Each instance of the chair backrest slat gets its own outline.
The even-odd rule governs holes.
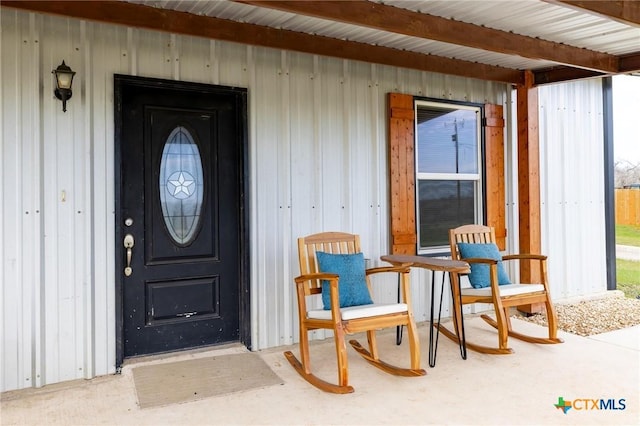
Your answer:
[[[360,252],[360,241],[358,235],[339,232],[325,232],[298,238],[298,250],[300,273],[305,274],[315,273],[319,272],[316,256],[316,252],[324,252],[338,254],[351,254]],[[322,284],[319,280],[315,280],[311,285],[305,288],[305,293],[308,295],[321,293]]]
[[[464,225],[449,231],[450,237],[450,243],[451,255],[453,260],[461,260],[457,247],[457,243],[463,242],[466,243],[495,243],[496,241],[494,228],[482,225]]]

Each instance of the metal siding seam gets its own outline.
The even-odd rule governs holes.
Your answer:
[[[280,266],[281,276],[278,285],[278,293],[282,298],[282,309],[280,321],[281,327],[279,345],[289,345],[293,343],[293,337],[291,331],[294,320],[297,316],[296,301],[291,296],[289,284],[291,280],[289,273],[291,269],[292,248],[291,248],[293,215],[292,188],[292,164],[294,160],[292,156],[291,125],[291,85],[288,54],[286,51],[280,51],[280,70],[279,75],[283,85],[281,100],[282,119],[280,124],[283,132],[282,139],[285,145],[286,156],[279,155],[285,166],[285,177],[282,181],[284,186],[283,191],[286,196],[286,207],[281,218],[283,223],[281,239],[282,248],[281,253],[283,262]]]
[[[218,42],[215,40],[209,40],[209,57],[208,62],[210,69],[210,76],[209,80],[211,84],[219,85],[220,64],[217,57],[218,47]]]
[[[91,377],[107,374],[111,365],[115,365],[115,359],[110,364],[109,355],[115,352],[115,335],[110,335],[109,330],[113,326],[108,315],[109,307],[115,309],[109,302],[115,292],[115,279],[111,280],[107,279],[112,273],[107,260],[115,256],[108,248],[114,245],[106,243],[114,233],[109,233],[105,215],[108,215],[107,198],[114,198],[107,196],[107,181],[113,178],[113,173],[109,174],[106,163],[110,157],[107,153],[106,114],[101,117],[100,112],[114,109],[106,100],[107,80],[114,78],[104,67],[104,63],[118,64],[121,54],[120,37],[106,37],[106,39],[119,41],[108,48],[98,42],[103,38],[95,33],[101,33],[101,27],[94,24],[89,27],[87,44],[84,49],[86,69],[90,70],[91,76],[87,84],[87,108],[90,112],[87,119],[89,123],[87,140],[91,140],[92,149],[90,173],[91,179],[91,235],[91,281],[92,285],[91,298],[87,301],[93,313],[93,327],[91,339],[92,365]],[[115,48],[115,61],[108,60],[113,54]],[[112,31],[126,31],[119,28],[111,28]],[[116,319],[112,318],[114,325]],[[96,57],[92,57],[95,51]],[[85,370],[85,376],[89,375]]]
[[[90,55],[93,25],[82,21],[81,26],[82,53],[84,57],[83,66],[83,76],[85,80],[83,98],[84,125],[84,140],[88,146],[85,158],[86,166],[84,196],[85,213],[84,219],[87,236],[86,262],[87,270],[85,274],[84,299],[84,313],[83,324],[84,334],[83,338],[84,348],[82,368],[83,372],[83,378],[88,379],[95,377],[96,339],[95,331],[96,327],[95,316],[96,311],[95,298],[96,273],[95,266],[96,253],[95,248],[95,233],[94,178],[94,163],[95,157],[94,153],[93,122],[93,69]]]
[[[102,69],[104,74],[105,88],[104,97],[99,104],[96,100],[96,105],[104,105],[102,110],[97,107],[97,111],[103,114],[103,120],[96,118],[96,123],[105,123],[102,136],[104,144],[104,187],[104,191],[101,195],[104,199],[104,246],[106,254],[105,273],[102,277],[106,294],[104,307],[105,329],[104,344],[107,350],[106,360],[101,372],[116,373],[116,303],[115,284],[116,280],[115,263],[115,249],[116,243],[113,237],[115,233],[115,155],[114,138],[115,132],[114,101],[111,95],[114,91],[114,83],[113,76],[115,72],[124,73],[127,68],[116,59],[112,60],[98,56],[104,60]],[[121,44],[113,54],[117,58],[123,47],[128,47],[127,37],[117,37]],[[133,49],[127,54],[131,63],[135,65],[137,58],[137,50]],[[118,34],[124,30],[117,28],[111,29]],[[112,44],[107,40],[107,46]]]
[[[33,116],[38,125],[33,127],[36,150],[34,157],[34,170],[37,169],[37,189],[34,194],[34,209],[37,213],[37,219],[34,232],[34,262],[36,266],[34,270],[34,292],[32,304],[33,313],[32,336],[33,347],[32,352],[32,368],[33,374],[32,386],[40,387],[45,384],[44,378],[45,368],[44,362],[45,358],[44,350],[45,346],[43,329],[44,325],[43,298],[44,292],[43,288],[44,282],[44,256],[43,252],[44,246],[43,237],[44,223],[43,208],[44,202],[42,193],[44,186],[44,158],[43,154],[44,130],[42,117],[44,106],[42,102],[42,94],[38,93]],[[38,42],[34,46],[34,53],[36,64],[33,69],[42,70],[41,33],[43,20],[43,16],[34,16],[33,36]]]
[[[352,113],[352,109],[348,103],[350,96],[350,89],[349,78],[350,64],[348,60],[341,59],[341,74],[337,76],[340,92],[338,95],[339,103],[336,107],[336,111],[341,111],[342,119],[341,134],[338,136],[341,141],[341,147],[344,152],[342,159],[341,167],[343,175],[343,180],[341,186],[342,190],[342,205],[341,230],[351,230],[351,232],[360,233],[354,231],[354,223],[352,215],[357,211],[357,207],[353,201],[355,196],[354,192],[355,174],[358,166],[354,164],[357,156],[353,155],[353,151],[357,149],[358,140],[352,141],[351,136],[353,129],[351,121]]]
[[[249,101],[249,152],[250,169],[252,174],[250,187],[254,190],[250,193],[251,205],[256,207],[251,210],[250,225],[251,240],[253,243],[251,249],[251,278],[250,289],[251,340],[256,351],[266,347],[259,326],[265,322],[264,313],[266,304],[264,287],[261,283],[265,275],[265,255],[264,240],[261,233],[260,218],[257,213],[261,208],[258,196],[259,191],[258,182],[257,153],[257,106],[253,104],[256,97],[254,91],[258,91],[257,76],[254,68],[248,75],[250,92]],[[247,45],[245,52],[247,62],[252,62],[253,48]]]
[[[2,137],[0,141],[0,157],[2,168],[0,175],[0,182],[4,194],[0,203],[2,207],[0,211],[0,235],[2,242],[0,249],[2,256],[2,291],[0,295],[3,313],[0,319],[3,352],[1,361],[2,383],[2,390],[23,388],[24,384],[22,379],[23,349],[21,345],[24,335],[21,329],[22,321],[5,322],[5,318],[22,319],[20,286],[15,284],[22,282],[22,271],[21,258],[16,254],[21,253],[19,230],[23,228],[20,222],[21,214],[21,205],[18,198],[20,192],[15,190],[14,182],[19,175],[20,160],[18,151],[19,141],[22,137],[20,122],[20,98],[13,106],[3,104],[12,93],[18,99],[21,85],[21,75],[19,71],[20,45],[19,27],[24,15],[2,10],[0,16],[2,20],[1,37],[3,59],[0,63],[0,90],[2,94]],[[9,84],[9,78],[14,78],[14,84]],[[12,57],[16,60],[8,60]]]

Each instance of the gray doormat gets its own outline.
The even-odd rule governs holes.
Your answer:
[[[256,353],[242,353],[220,356],[207,357],[177,362],[136,367],[132,370],[139,406],[143,408],[147,408],[179,403],[251,389],[280,384],[284,383]]]

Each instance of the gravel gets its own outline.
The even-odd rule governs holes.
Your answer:
[[[577,303],[567,304],[555,304],[556,311],[558,318],[558,328],[563,331],[582,336],[588,336],[630,327],[640,324],[640,300],[625,297],[622,293],[609,295],[601,299],[581,301]],[[542,325],[547,325],[546,314],[542,313],[526,317],[518,314],[512,317]]]

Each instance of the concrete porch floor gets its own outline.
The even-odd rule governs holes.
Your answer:
[[[582,337],[560,332],[566,343],[555,345],[536,345],[510,339],[510,345],[517,353],[504,356],[484,355],[469,351],[467,360],[461,359],[457,345],[440,335],[436,367],[428,367],[428,324],[420,324],[422,365],[427,371],[426,377],[408,378],[391,376],[367,364],[353,349],[349,348],[350,384],[356,389],[353,394],[335,395],[321,392],[300,378],[283,356],[283,350],[292,349],[297,356],[297,346],[283,347],[259,352],[261,356],[285,384],[156,408],[139,409],[131,369],[141,365],[230,353],[245,352],[245,348],[236,346],[146,358],[124,365],[122,374],[4,393],[0,408],[0,424],[5,425],[206,425],[213,424],[234,425],[368,425],[381,424],[404,425],[443,424],[486,425],[576,425],[640,425],[640,326],[589,337]],[[333,340],[312,343],[312,361],[318,376],[333,381],[336,376]],[[402,365],[408,365],[408,345],[395,346],[395,332],[382,331],[379,338],[381,358]],[[478,317],[466,320],[467,338],[480,343],[495,344],[496,333]],[[624,399],[624,409],[591,409],[590,403],[579,403],[565,414],[554,406],[561,396],[565,401],[613,399],[617,408],[623,408],[619,401]],[[545,328],[515,319],[514,328],[543,336]],[[356,336],[364,344],[367,338]]]

